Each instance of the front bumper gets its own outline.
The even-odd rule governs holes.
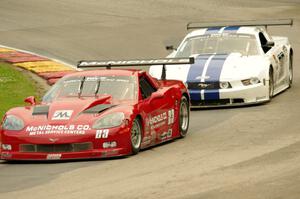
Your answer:
[[[263,103],[269,101],[268,91],[268,87],[262,83],[258,83],[260,84],[245,86],[240,86],[232,88],[224,89],[212,89],[208,90],[204,89],[200,90],[190,89],[189,91],[191,98],[191,107],[194,108],[218,107],[237,106],[256,104]]]
[[[49,160],[47,161],[54,160],[61,160],[82,159],[90,159],[103,158],[121,156],[127,155],[129,154],[127,150],[128,149],[120,148],[115,148],[111,149],[95,149],[90,151],[80,152],[73,152],[67,153],[63,152],[59,153],[30,153],[11,151],[2,151],[0,154],[1,155],[0,159],[5,160]]]
[[[5,160],[57,160],[80,159],[88,159],[103,158],[128,155],[131,154],[131,149],[129,127],[117,128],[111,129],[107,138],[97,138],[96,134],[96,130],[90,130],[84,135],[59,135],[55,137],[53,135],[50,137],[45,135],[32,137],[24,132],[12,132],[1,130],[0,155],[0,159]],[[107,143],[111,143],[113,142],[117,143],[115,145],[107,147]],[[3,149],[2,145],[9,146]],[[54,139],[56,143],[52,143]]]

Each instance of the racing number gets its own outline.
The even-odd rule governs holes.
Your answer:
[[[103,138],[108,138],[109,130],[110,129],[102,129],[104,130],[100,129],[102,130],[97,130],[96,133],[96,137],[94,138],[98,139]]]

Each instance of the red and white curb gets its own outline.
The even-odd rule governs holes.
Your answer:
[[[76,67],[61,61],[55,59],[42,56],[38,54],[27,51],[0,45],[0,61],[7,62],[16,66],[30,71],[36,74],[47,81],[48,84],[51,85],[55,83],[60,78],[67,74],[73,73],[77,71]]]

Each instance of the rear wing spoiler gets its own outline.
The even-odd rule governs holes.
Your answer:
[[[205,28],[222,27],[233,26],[263,26],[266,28],[269,26],[279,26],[288,25],[292,26],[293,24],[293,19],[277,19],[275,20],[247,20],[233,21],[229,21],[209,22],[189,22],[187,25],[187,30]]]
[[[82,60],[78,62],[77,68],[102,68],[111,69],[111,67],[126,67],[131,66],[129,67],[143,66],[162,65],[162,72],[161,79],[165,79],[166,77],[166,70],[165,65],[173,65],[188,64],[192,64],[195,62],[194,57],[191,57],[187,58],[172,58],[152,59],[140,59],[126,60],[108,60],[104,61],[90,60]]]

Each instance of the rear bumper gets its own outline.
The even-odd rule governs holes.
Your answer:
[[[199,90],[189,90],[191,98],[191,107],[193,108],[218,107],[239,106],[256,104],[263,103],[269,101],[268,90],[268,86],[261,84],[246,86],[240,86],[236,88],[225,89]]]

